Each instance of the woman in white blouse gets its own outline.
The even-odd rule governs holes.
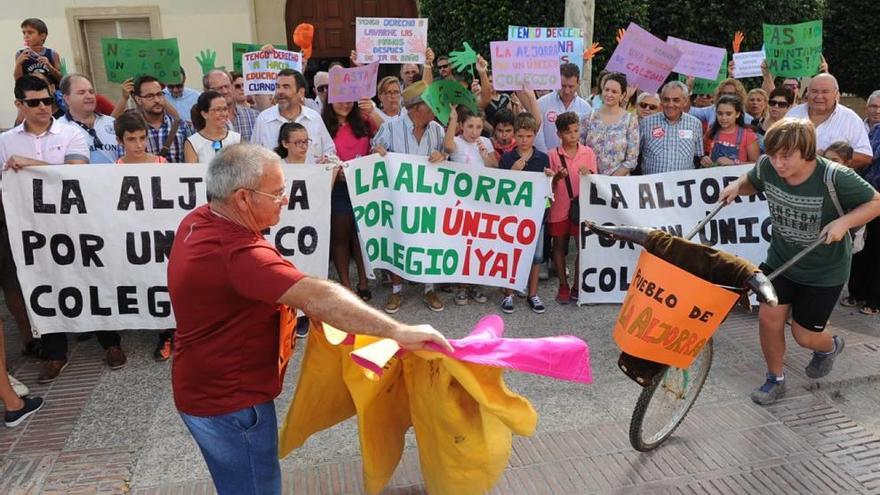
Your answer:
[[[184,157],[186,163],[208,163],[220,149],[241,142],[241,135],[227,128],[228,114],[229,110],[226,99],[216,91],[207,91],[201,94],[192,110],[192,120],[197,132],[188,138],[184,146]]]

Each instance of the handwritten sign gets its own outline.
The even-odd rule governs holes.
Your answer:
[[[176,83],[181,81],[180,64],[178,43],[176,38],[158,40],[102,38],[101,42],[105,68],[108,81],[122,84],[127,79],[149,74],[164,83]]]
[[[371,64],[349,68],[344,68],[340,66],[334,66],[329,72],[328,103],[355,102],[364,98],[370,98],[376,95],[377,78],[379,63]]]
[[[694,82],[694,86],[691,92],[693,94],[714,94],[721,81],[728,78],[728,62],[727,53],[725,52],[719,73],[717,78],[713,79],[695,78]],[[685,83],[687,76],[679,74],[679,80]]]
[[[580,30],[581,29],[569,27],[536,27],[508,26],[508,41],[533,39],[540,40],[555,40],[559,46],[559,64],[574,63],[583,71],[583,62],[584,40]]]
[[[643,251],[613,331],[614,340],[623,351],[634,356],[684,369],[688,367],[722,322],[739,297],[736,293],[718,287],[647,252]]]
[[[765,55],[763,51],[753,51],[751,52],[742,52],[733,54],[734,68],[734,77],[738,79],[753,77],[759,77],[763,75],[761,65],[765,59]]]
[[[425,53],[427,49],[427,38],[428,20],[421,18],[376,18],[356,17],[356,43],[357,61],[363,64],[377,62],[381,64],[413,63],[422,65],[425,61]]]
[[[526,89],[537,90],[547,89],[551,90],[561,88],[561,81],[559,69],[559,50],[558,43],[551,41],[537,40],[533,41],[496,41],[490,43],[491,59],[493,71],[493,86],[498,91],[521,90],[524,84]]]
[[[776,76],[789,77],[809,77],[816,74],[821,63],[823,27],[822,20],[790,25],[776,25],[764,24],[763,28],[767,65],[770,72]]]
[[[674,71],[682,74],[713,80],[717,78],[722,62],[726,55],[726,49],[700,44],[669,36],[666,43],[675,47],[681,51],[682,55],[675,67]]]
[[[257,44],[234,42],[232,45],[232,49],[233,71],[241,73],[242,71],[242,57],[244,53],[258,51],[265,45]],[[273,46],[277,49],[282,50],[287,49],[287,46],[282,44],[274,44]]]
[[[284,50],[273,50],[271,51],[260,51],[244,53],[242,60],[245,85],[244,91],[246,95],[272,95],[275,91],[275,82],[278,72],[284,69],[291,69],[302,71],[302,60],[301,53]]]
[[[625,73],[628,84],[635,86],[642,91],[657,92],[665,80],[675,67],[682,55],[681,51],[658,38],[634,23],[630,23],[626,30],[626,34],[612,55],[606,67],[608,71]]]

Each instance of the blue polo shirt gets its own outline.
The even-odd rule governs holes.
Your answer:
[[[542,152],[537,149],[533,149],[532,155],[526,163],[526,166],[521,170],[532,172],[539,172],[543,173],[545,168],[549,168],[550,164],[548,155]],[[516,161],[520,159],[521,156],[518,149],[514,148],[513,150],[502,155],[499,165],[499,169],[505,169],[510,170]]]

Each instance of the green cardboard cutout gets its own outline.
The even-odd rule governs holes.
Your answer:
[[[423,101],[431,108],[437,118],[444,126],[448,125],[450,113],[450,105],[465,105],[475,113],[479,113],[476,99],[472,92],[468,89],[463,87],[458,81],[443,80],[439,80],[432,83],[424,92],[421,96]]]
[[[763,27],[766,62],[769,70],[774,76],[787,77],[810,77],[816,75],[822,62],[823,27],[822,20],[790,25],[776,25],[764,24]]]
[[[199,55],[195,57],[196,61],[200,65],[203,75],[207,74],[212,69],[216,68],[216,60],[217,52],[211,49],[201,50]]]
[[[175,83],[181,81],[180,64],[178,43],[176,38],[155,40],[102,38],[101,42],[105,67],[108,81],[118,83],[147,74],[154,76],[163,83]]]
[[[449,61],[455,71],[459,73],[463,73],[465,69],[468,69],[472,77],[474,76],[474,67],[477,61],[477,54],[467,42],[463,42],[464,51],[452,51],[449,55]]]

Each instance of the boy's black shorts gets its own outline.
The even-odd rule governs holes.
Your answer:
[[[781,275],[772,281],[773,285],[778,297],[780,306],[786,304],[791,305],[792,319],[807,330],[818,332],[822,332],[826,325],[842,291],[843,285],[828,287],[809,286],[800,284]],[[764,273],[769,275],[773,270],[765,264],[761,263],[760,268]]]

